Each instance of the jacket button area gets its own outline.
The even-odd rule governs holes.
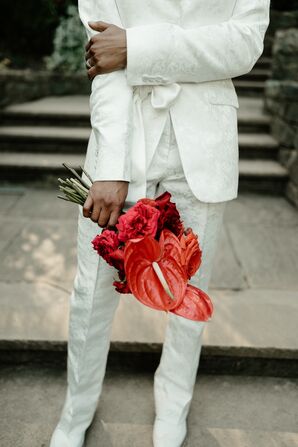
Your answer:
[[[169,81],[168,79],[161,76],[152,76],[145,74],[142,77],[142,81],[147,82],[155,82],[157,84],[168,83]]]

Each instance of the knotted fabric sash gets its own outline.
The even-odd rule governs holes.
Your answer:
[[[151,93],[150,103],[154,109],[166,112],[169,108],[176,100],[182,87],[176,83],[171,84],[159,85],[142,85],[133,87],[133,121],[132,144],[130,153],[132,166],[132,183],[128,193],[127,200],[129,202],[134,202],[140,198],[145,197],[146,191],[146,144],[144,124],[142,109],[142,101]],[[166,113],[161,118],[161,124],[165,122]]]

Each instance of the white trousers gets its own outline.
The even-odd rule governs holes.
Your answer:
[[[52,436],[50,447],[79,447],[83,445],[85,432],[92,420],[101,393],[110,343],[110,335],[114,315],[120,299],[125,299],[125,295],[119,295],[111,285],[116,276],[116,271],[98,256],[91,246],[91,239],[102,230],[99,226],[83,216],[80,206],[78,225],[77,270],[70,305],[67,370],[67,393],[59,422]],[[176,204],[186,227],[192,227],[193,231],[199,235],[199,240],[203,255],[201,267],[189,282],[207,292],[217,240],[221,225],[226,202],[214,203],[203,203],[194,196],[189,187],[185,178],[169,113],[164,130],[151,162],[147,169],[147,197],[155,197],[166,190],[172,194],[172,199]],[[157,418],[171,421],[178,424],[187,416],[190,404],[200,356],[202,331],[206,323],[189,320],[168,312],[168,320],[160,363],[154,377],[154,391]],[[176,387],[173,394],[172,386]]]

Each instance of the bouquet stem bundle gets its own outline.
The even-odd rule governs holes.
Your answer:
[[[60,178],[58,179],[60,192],[61,190],[64,195],[58,195],[58,198],[74,203],[78,204],[83,206],[86,200],[91,186],[93,181],[89,174],[81,167],[80,168],[86,176],[90,182],[90,184],[84,181],[76,171],[72,168],[67,165],[68,164],[63,163],[63,165],[75,178],[68,178],[65,180]]]

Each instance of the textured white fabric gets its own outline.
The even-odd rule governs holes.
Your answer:
[[[84,433],[92,420],[101,391],[106,367],[107,356],[110,344],[110,333],[114,314],[120,299],[126,299],[125,295],[118,294],[112,286],[113,278],[116,278],[116,271],[98,256],[91,246],[91,240],[101,229],[89,219],[83,217],[80,206],[78,233],[78,267],[70,302],[70,315],[68,345],[68,385],[66,397],[60,420],[52,436],[50,447],[81,447],[83,443]],[[200,243],[203,250],[203,260],[201,268],[191,281],[195,285],[207,290],[214,252],[226,202],[214,204],[199,202],[192,193],[185,178],[173,128],[168,114],[161,138],[147,170],[147,197],[155,197],[166,190],[172,193],[186,226],[191,226],[200,236]],[[205,323],[192,321],[170,314],[161,362],[155,378],[156,410],[159,420],[181,421],[187,414],[200,353],[200,338]],[[166,443],[158,444],[158,430],[155,434],[155,447],[167,447]],[[168,398],[174,390],[174,402]],[[173,442],[170,447],[176,447]],[[124,209],[129,206],[128,201]]]
[[[264,35],[269,23],[269,0],[137,0],[79,0],[80,15],[89,37],[94,34],[87,25],[87,20],[103,20],[127,28],[127,67],[123,70],[103,75],[96,76],[92,84],[91,105],[92,134],[89,143],[86,164],[96,180],[130,180],[128,200],[134,201],[145,194],[146,186],[144,179],[145,165],[145,152],[144,133],[147,128],[154,129],[154,140],[158,141],[164,126],[168,108],[171,114],[186,178],[194,195],[204,202],[218,202],[230,200],[236,197],[238,192],[238,145],[237,116],[238,100],[231,78],[249,72],[263,50]],[[152,88],[151,113],[143,116],[140,95],[146,94],[149,84]],[[172,95],[180,89],[179,95]]]
[[[118,6],[122,22],[127,29],[127,77],[129,85],[165,84],[175,82],[201,82],[225,79],[235,77],[251,70],[256,60],[262,54],[264,35],[268,25],[269,17],[269,0],[210,0],[206,1],[202,0],[183,1],[179,0],[163,1],[139,1],[115,0]]]

